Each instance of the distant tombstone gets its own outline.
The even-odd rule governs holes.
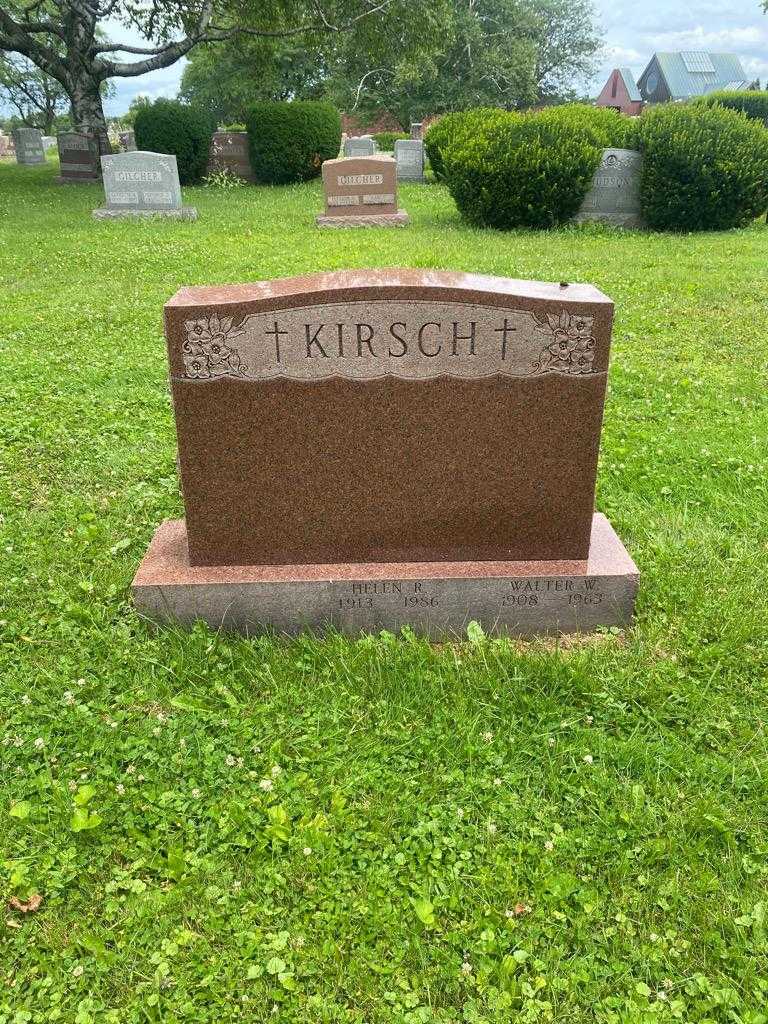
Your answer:
[[[86,183],[98,181],[100,177],[99,144],[96,136],[88,133],[68,131],[58,133],[57,138],[58,151],[60,164],[60,175],[57,179],[59,183]]]
[[[318,227],[398,227],[407,225],[409,220],[406,212],[398,209],[396,164],[392,157],[377,155],[368,157],[355,157],[324,161],[322,171],[325,199],[325,213],[315,218]]]
[[[57,140],[55,136],[49,136],[45,135],[41,137],[44,150],[46,151],[52,148],[57,145]]]
[[[46,159],[42,141],[42,134],[38,129],[30,128],[18,128],[13,130],[13,137],[17,163],[23,165],[32,165],[44,163]]]
[[[0,132],[0,157],[5,156],[9,151],[9,137],[5,135]]]
[[[614,226],[626,228],[643,226],[640,201],[640,186],[643,158],[638,151],[623,149],[604,149],[600,166],[595,174],[592,185],[575,219],[577,223],[592,222],[603,222]]]
[[[163,216],[179,219],[196,219],[198,213],[194,207],[183,206],[177,166],[176,156],[142,151],[124,153],[106,154],[101,157],[101,163],[106,200],[105,207],[93,211],[93,216],[98,219]]]
[[[397,139],[395,143],[395,156],[398,180],[424,182],[424,145],[422,141],[413,139],[407,140]]]
[[[412,140],[418,140],[422,139],[423,131],[423,122],[412,122],[410,126],[410,134]]]
[[[119,133],[119,144],[123,152],[135,152],[137,147],[136,148],[135,133],[131,130]]]
[[[370,136],[352,137],[347,139],[344,146],[344,156],[349,158],[356,157],[366,157],[373,156],[376,151],[376,145],[374,140]]]
[[[253,183],[256,179],[251,164],[248,137],[247,132],[230,132],[220,131],[214,133],[212,137],[207,167],[208,174],[225,172],[237,178]]]

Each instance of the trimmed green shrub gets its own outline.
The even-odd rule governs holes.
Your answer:
[[[708,106],[717,105],[743,112],[750,118],[761,121],[768,127],[768,91],[724,91],[713,92],[692,102]]]
[[[651,228],[681,231],[720,230],[744,226],[768,209],[768,128],[740,113],[720,106],[664,104],[646,111],[640,123],[644,168],[641,184],[641,200],[644,217]]]
[[[603,142],[574,119],[546,112],[525,114],[506,113],[473,126],[471,132],[461,131],[442,152],[449,188],[463,217],[473,225],[503,229],[519,227],[548,228],[568,221],[576,214],[589,188],[602,156]]]
[[[409,133],[402,133],[386,131],[374,134],[373,137],[378,147],[381,151],[390,152],[394,151],[394,145],[396,140],[405,140],[410,139]]]
[[[330,103],[311,101],[294,101],[290,102],[261,102],[250,108],[246,120],[252,169],[258,181],[267,184],[284,184],[309,180],[320,174],[323,161],[338,157],[341,138],[341,122],[339,112]]]
[[[497,108],[475,108],[467,111],[448,113],[429,126],[424,138],[426,154],[433,172],[437,180],[444,181],[446,177],[444,155],[445,150],[456,143],[462,134],[496,119],[505,117],[507,112]]]
[[[585,104],[570,103],[548,108],[538,115],[554,123],[569,125],[576,129],[581,129],[594,143],[602,148],[638,149],[639,120],[630,118],[613,109]]]
[[[159,99],[150,105],[141,107],[136,115],[134,126],[137,149],[176,155],[180,184],[191,184],[201,180],[206,170],[211,139],[216,126],[214,120],[207,114],[198,109],[174,100]]]

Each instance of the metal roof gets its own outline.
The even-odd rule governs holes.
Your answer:
[[[641,102],[642,98],[631,70],[628,68],[624,67],[618,69],[628,93],[630,100]]]
[[[735,54],[686,51],[687,52],[658,53],[654,55],[673,99],[684,99],[724,88],[728,85],[746,80],[746,75],[739,59]],[[648,71],[647,67],[641,78],[641,82]]]

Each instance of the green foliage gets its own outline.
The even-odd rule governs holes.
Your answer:
[[[375,133],[373,137],[377,144],[379,150],[386,152],[394,152],[395,141],[400,140],[405,140],[410,138],[409,133],[401,133],[390,131]]]
[[[602,148],[617,148],[634,149],[638,148],[638,120],[630,118],[612,109],[581,103],[570,103],[548,108],[540,114],[551,123],[561,124],[583,132],[589,139]]]
[[[291,103],[263,102],[252,106],[246,119],[252,167],[258,182],[270,184],[283,184],[308,180],[319,175],[322,163],[338,155],[341,137],[341,124],[339,112],[327,102],[296,101]]]
[[[641,195],[644,216],[650,227],[680,231],[719,230],[743,226],[768,209],[768,130],[759,122],[722,106],[664,104],[649,110],[641,118],[640,127],[644,161]]]
[[[448,113],[430,125],[424,137],[426,153],[435,176],[440,182],[446,178],[444,152],[454,145],[465,131],[471,135],[475,127],[479,129],[486,124],[490,125],[494,119],[504,119],[505,112],[498,108],[474,108],[470,110]]]
[[[403,184],[400,195],[414,225],[406,231],[322,232],[313,227],[322,194],[318,181],[290,188],[190,189],[198,222],[103,223],[89,217],[103,196],[99,184],[61,189],[53,162],[35,169],[0,163],[0,235],[2,374],[0,378],[2,609],[0,637],[0,899],[0,1020],[8,1024],[755,1024],[765,1024],[768,761],[768,595],[765,583],[768,483],[764,286],[768,226],[691,236],[585,229],[490,234],[461,222],[445,188]],[[267,279],[337,267],[435,266],[456,271],[595,283],[617,302],[597,498],[641,569],[638,619],[632,630],[522,642],[493,639],[468,622],[466,641],[432,645],[408,632],[364,637],[239,637],[206,628],[150,630],[131,606],[129,585],[158,522],[184,514],[175,471],[176,444],[159,323],[162,305],[179,284]],[[43,902],[31,913],[9,904],[37,894]],[[210,444],[240,443],[212,428]]]
[[[568,221],[576,214],[590,186],[608,135],[604,125],[582,117],[577,111],[566,115],[555,109],[533,114],[497,114],[473,123],[471,132],[460,130],[443,152],[448,186],[463,217],[471,224],[502,229],[521,227],[549,228]]]
[[[139,107],[134,122],[137,149],[176,155],[181,184],[192,184],[202,179],[206,169],[211,140],[215,125],[211,118],[202,111],[174,100],[158,99],[153,104]]]
[[[725,90],[711,93],[694,101],[695,103],[708,106],[717,105],[744,112],[750,118],[761,121],[768,127],[768,91],[749,90],[729,91]]]

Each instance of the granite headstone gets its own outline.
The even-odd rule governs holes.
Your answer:
[[[418,140],[422,139],[423,133],[423,122],[412,122],[410,125],[410,131],[411,139]]]
[[[376,149],[376,144],[372,137],[351,137],[346,139],[343,152],[345,157],[363,157],[375,155]]]
[[[212,137],[207,168],[208,174],[225,172],[236,178],[253,183],[256,179],[251,164],[248,137],[247,132],[228,132],[220,131],[214,133]]]
[[[24,165],[32,165],[45,163],[46,159],[42,141],[42,134],[38,129],[30,128],[15,128],[12,133],[17,163]]]
[[[160,216],[194,220],[198,214],[195,208],[183,205],[178,173],[176,156],[143,151],[134,151],[123,153],[103,155],[101,161],[105,194],[105,207],[93,211],[93,216],[99,219]]]
[[[600,166],[596,172],[590,189],[575,219],[579,223],[597,221],[624,228],[643,226],[640,198],[640,187],[643,161],[642,154],[636,151],[623,149],[605,149]]]
[[[606,518],[594,512],[595,484],[614,304],[592,286],[545,284],[430,270],[353,270],[245,285],[182,288],[165,306],[165,325],[186,519],[160,525],[132,587],[138,610],[153,619],[251,631],[266,626],[290,632],[330,625],[349,632],[410,627],[430,635],[463,632],[473,619],[489,633],[571,632],[630,622],[638,572]]]
[[[404,210],[398,210],[396,165],[393,157],[377,155],[371,157],[347,158],[325,161],[322,166],[322,172],[326,212],[315,219],[319,227],[369,227],[388,226],[401,227],[408,224],[408,217]]]
[[[395,158],[397,166],[397,174],[398,180],[424,182],[424,143],[420,140],[395,140]]]
[[[100,156],[98,138],[94,134],[72,131],[58,132],[56,139],[58,148],[60,168],[59,183],[85,183],[97,181],[101,175]]]

